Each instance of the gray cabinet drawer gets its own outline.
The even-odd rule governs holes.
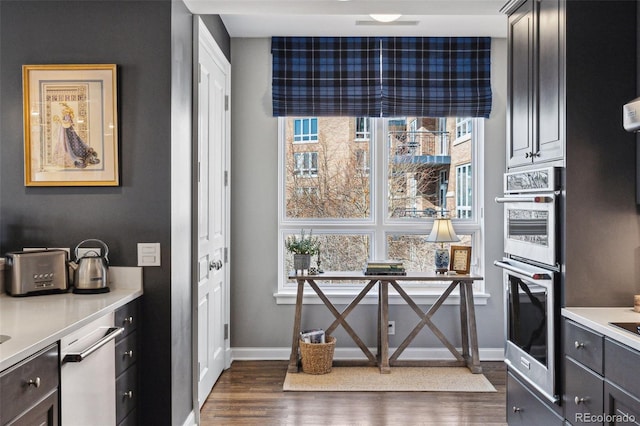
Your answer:
[[[640,352],[606,338],[605,341],[605,375],[607,380],[614,383],[635,397],[640,397],[640,385],[638,378],[637,370],[640,365]]]
[[[27,411],[22,413],[19,417],[15,418],[9,423],[5,426],[32,426],[36,425],[41,426],[57,426],[59,423],[59,414],[58,391],[54,390],[41,401],[32,407]]]
[[[507,383],[507,421],[509,425],[544,426],[563,425],[563,419],[558,416],[547,404],[538,398],[532,393],[514,376],[508,372]]]
[[[134,364],[123,374],[116,380],[116,422],[119,423],[136,407],[138,396],[137,369],[136,365]]]
[[[118,376],[137,361],[138,356],[137,341],[137,333],[133,332],[118,342],[115,347],[115,375]]]
[[[604,389],[604,404],[605,414],[610,415],[611,425],[640,425],[640,399],[634,397],[613,384],[605,380]]]
[[[587,368],[575,362],[569,358],[565,358],[565,391],[564,396],[565,414],[565,418],[571,422],[578,423],[583,423],[580,421],[586,415],[593,415],[603,413],[603,378]]]
[[[564,330],[565,334],[564,341],[564,353],[575,360],[591,369],[595,372],[601,375],[603,374],[603,336],[593,332],[569,320],[564,320]]]
[[[124,328],[124,332],[115,340],[117,341],[121,340],[130,333],[136,329],[139,318],[139,304],[138,299],[136,299],[116,311],[114,317],[115,326]]]
[[[42,399],[58,387],[59,383],[59,360],[58,345],[54,344],[20,363],[8,369],[0,375],[0,387],[2,396],[0,400],[0,422],[5,423]]]

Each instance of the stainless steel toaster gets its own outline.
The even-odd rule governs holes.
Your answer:
[[[41,251],[31,251],[11,252],[6,254],[4,275],[5,291],[12,296],[22,296],[64,292],[68,291],[68,275],[67,252],[63,250],[43,250]]]

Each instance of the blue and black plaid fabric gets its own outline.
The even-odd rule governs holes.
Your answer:
[[[382,39],[382,114],[387,117],[402,116],[435,117],[481,117],[488,118],[491,110],[492,102],[490,79],[490,59],[491,37],[397,37]]]
[[[490,60],[491,38],[485,37],[273,37],[272,42],[273,74],[272,78],[273,116],[327,116],[386,117],[409,116],[432,117],[489,117],[491,109]]]
[[[380,56],[379,37],[273,37],[272,44],[273,76],[272,74],[273,116],[351,116],[376,117],[380,116]]]

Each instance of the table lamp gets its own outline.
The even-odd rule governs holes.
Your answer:
[[[440,247],[435,250],[435,272],[442,274],[448,272],[450,258],[448,249],[444,247],[444,242],[456,242],[460,241],[459,237],[456,234],[450,218],[442,217],[434,219],[433,227],[430,234],[425,241],[440,243]]]

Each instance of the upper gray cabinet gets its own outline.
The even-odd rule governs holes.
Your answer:
[[[564,95],[563,53],[562,48],[562,13],[559,0],[518,0],[507,3],[501,10],[509,15],[508,42],[508,79],[507,138],[508,144],[507,167],[510,168],[557,160],[562,160],[564,151],[563,135]]]

